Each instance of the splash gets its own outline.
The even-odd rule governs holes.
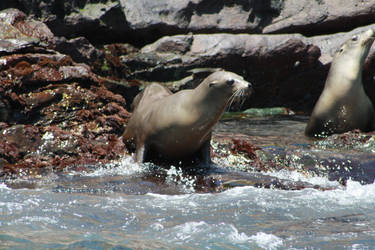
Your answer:
[[[275,249],[280,248],[283,244],[283,240],[280,238],[272,234],[267,234],[263,232],[258,232],[257,234],[250,237],[249,236],[249,240],[254,242],[256,244],[265,249]]]
[[[184,175],[182,170],[183,169],[172,166],[168,169],[166,173],[167,175],[166,179],[166,183],[170,184],[174,184],[179,186],[181,190],[185,193],[191,193],[195,192],[196,180],[196,176],[188,176]]]
[[[127,157],[123,156],[120,160],[113,161],[110,163],[104,165],[98,166],[92,171],[85,171],[77,173],[78,172],[72,172],[71,175],[75,175],[79,174],[80,176],[91,177],[115,176],[119,175],[123,175],[128,176],[144,172],[146,169],[145,167],[139,164],[134,161],[133,157]]]

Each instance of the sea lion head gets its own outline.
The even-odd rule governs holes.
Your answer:
[[[371,46],[373,43],[375,38],[375,34],[374,30],[370,29],[362,33],[352,36],[352,38],[346,41],[336,52],[334,58],[355,58],[355,59],[359,58],[360,60],[361,65],[362,65],[366,57],[367,56]]]
[[[228,100],[228,105],[232,104],[234,100],[235,102],[246,97],[250,95],[253,91],[251,83],[247,82],[243,77],[234,73],[226,71],[218,71],[211,74],[201,83],[199,87],[205,89],[205,91],[212,95],[216,96],[216,98],[222,98]]]

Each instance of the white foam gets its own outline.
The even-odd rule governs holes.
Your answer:
[[[249,240],[253,241],[256,244],[265,249],[276,249],[282,246],[283,244],[283,240],[280,238],[272,234],[268,234],[263,232],[258,232],[257,234],[250,237],[249,236]]]
[[[191,193],[195,192],[196,178],[195,176],[184,176],[183,173],[182,169],[171,166],[169,170],[167,172],[166,183],[171,184],[175,184],[179,186],[181,190],[182,191],[186,193]]]
[[[0,183],[0,190],[12,190],[4,183]]]
[[[300,181],[310,183],[314,185],[318,185],[328,187],[338,187],[341,185],[336,181],[329,181],[327,177],[309,176],[304,175],[301,173],[297,171],[279,170],[281,171],[274,172],[270,172],[264,173],[264,174],[273,176],[281,179],[285,179],[293,181]]]
[[[173,230],[175,239],[173,240],[179,241],[177,242],[182,243],[181,241],[187,241],[195,238],[195,237],[200,235],[206,231],[207,231],[208,224],[204,221],[196,222],[192,221],[194,222],[188,222],[181,225],[176,226]]]
[[[362,205],[371,204],[375,204],[375,184],[362,185],[358,182],[353,181],[348,179],[347,183],[346,188],[342,190],[333,190],[322,194],[330,197],[327,198],[330,198],[340,205],[357,205],[364,204]]]
[[[56,224],[60,221],[59,220],[53,217],[37,216],[25,216],[7,224],[11,225],[14,224],[18,225],[23,224],[29,225],[27,224],[33,224],[37,222],[39,222],[45,224]]]
[[[180,226],[177,226],[176,229],[179,229],[182,233],[187,235],[190,234],[196,233],[201,231],[209,225],[205,222],[204,221],[196,222],[192,221],[194,222],[188,222]]]
[[[174,241],[179,243],[186,242],[194,242],[197,238],[201,238],[203,234],[204,234],[208,242],[215,242],[219,244],[220,240],[226,243],[239,244],[254,244],[262,248],[267,249],[275,249],[281,247],[283,244],[283,240],[280,238],[272,234],[268,234],[263,232],[259,232],[255,235],[249,236],[243,232],[239,232],[237,228],[233,225],[224,223],[214,224],[209,224],[203,221],[195,222],[197,221],[192,221],[174,227],[172,232],[174,232]]]
[[[249,241],[249,236],[247,236],[244,232],[240,233],[237,228],[236,228],[232,225],[230,225],[231,232],[228,235],[228,240],[233,243],[237,244],[241,244],[246,243]]]
[[[110,163],[104,165],[97,168],[93,171],[87,172],[82,172],[78,173],[82,176],[93,177],[107,176],[126,175],[133,175],[145,171],[145,167],[135,162],[133,158],[131,157],[122,157],[121,159],[117,161],[113,161]],[[73,175],[78,174],[73,172]]]
[[[232,243],[237,244],[252,243],[257,245],[262,248],[267,249],[275,249],[282,246],[284,241],[280,238],[272,234],[268,234],[263,232],[259,232],[255,235],[249,236],[247,235],[243,232],[240,233],[233,225],[230,225],[231,232],[228,235],[228,240]]]
[[[165,228],[164,227],[161,223],[154,223],[150,225],[151,228],[156,231],[161,231]]]

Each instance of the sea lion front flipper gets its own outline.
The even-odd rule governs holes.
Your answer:
[[[138,145],[137,144],[136,154],[135,158],[137,163],[143,163],[145,160],[146,154],[146,150],[145,145],[140,146]]]
[[[211,160],[211,154],[210,156],[211,147],[210,143],[211,139],[211,134],[209,138],[209,139],[205,141],[203,145],[202,146],[199,151],[200,163],[199,165],[203,167],[201,168],[206,168],[206,169],[210,168]]]

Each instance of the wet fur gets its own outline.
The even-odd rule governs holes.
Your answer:
[[[374,32],[369,30],[345,42],[337,51],[334,56],[324,89],[315,106],[305,130],[305,135],[313,137],[324,137],[336,133],[343,133],[355,129],[359,129],[365,132],[375,130],[373,104],[365,93],[362,82],[362,67],[374,39]]]
[[[212,127],[216,124],[227,107],[239,96],[245,96],[245,92],[250,92],[249,88],[250,84],[241,77],[233,73],[224,71],[219,71],[210,75],[198,86],[192,90],[183,90],[173,94],[164,87],[158,84],[153,84],[149,86],[135,98],[135,109],[126,129],[123,135],[125,141],[133,139],[136,145],[136,158],[137,162],[153,161],[157,160],[166,161],[170,160],[183,161],[190,161],[196,158],[198,162],[207,167],[210,163],[210,144]]]

